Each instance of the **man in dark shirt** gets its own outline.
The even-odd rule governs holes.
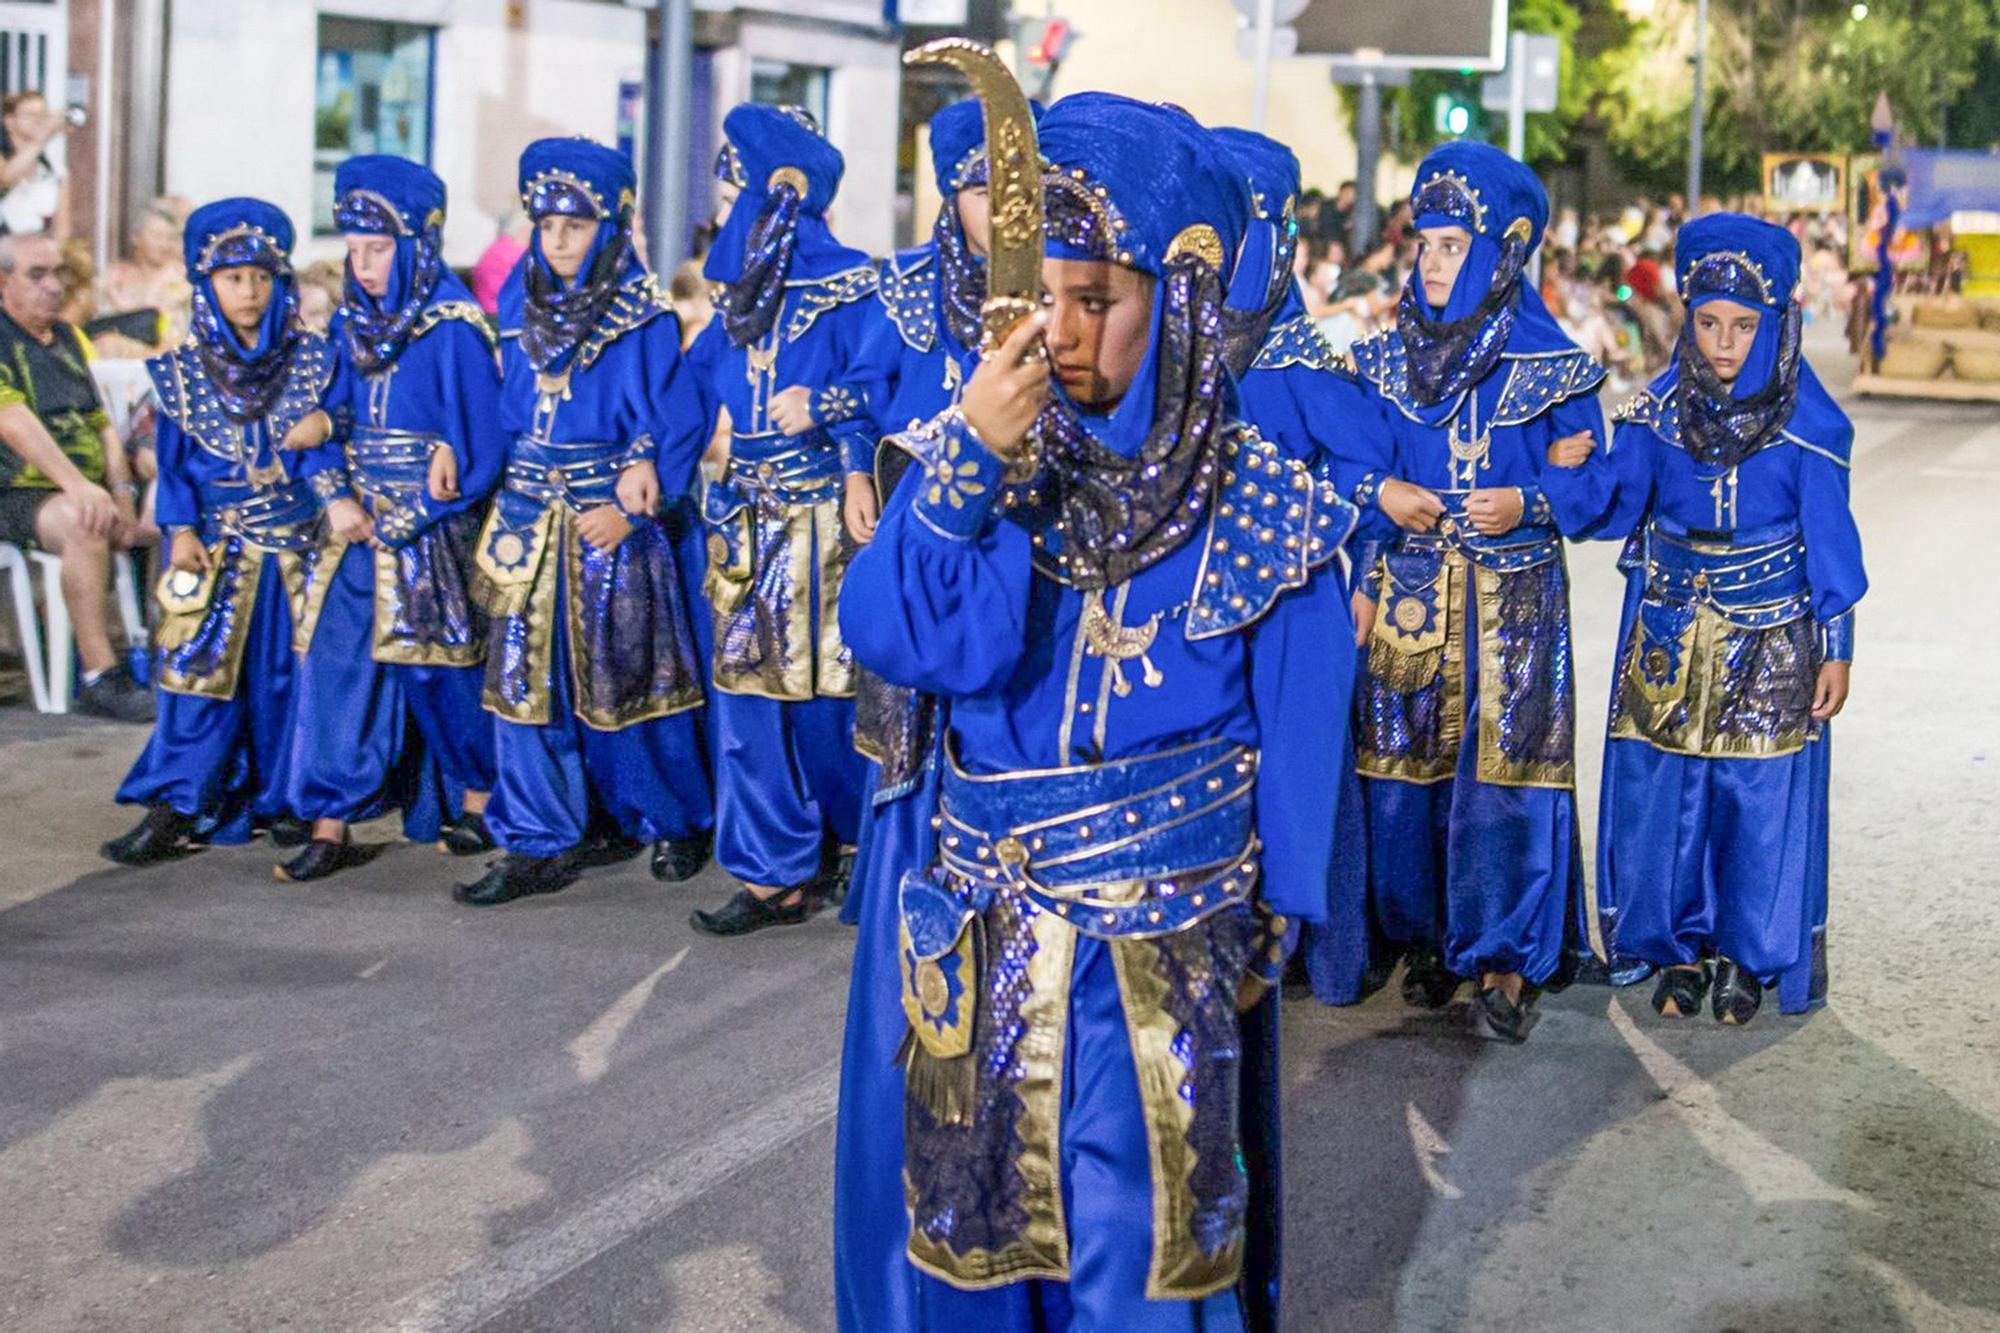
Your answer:
[[[112,647],[108,626],[110,566],[113,551],[130,546],[138,531],[135,486],[88,369],[86,345],[76,329],[55,319],[62,299],[59,248],[48,236],[0,235],[0,446],[0,541],[38,547],[62,558],[62,586],[84,675],[76,700],[78,711],[135,722],[150,722],[155,714],[151,695],[133,679]]]

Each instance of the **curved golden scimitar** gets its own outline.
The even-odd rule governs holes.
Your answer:
[[[1044,208],[1041,165],[1034,122],[1026,95],[1003,61],[987,46],[965,38],[949,37],[932,41],[905,54],[905,64],[947,63],[967,78],[981,106],[988,158],[991,229],[987,267],[987,295],[982,307],[982,351],[1001,343],[1016,324],[1041,307]]]

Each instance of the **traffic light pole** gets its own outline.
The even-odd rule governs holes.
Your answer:
[[[1510,156],[1521,161],[1525,161],[1525,130],[1527,66],[1527,33],[1516,29],[1511,34],[1507,70],[1508,75],[1507,150]]]
[[[1255,76],[1252,107],[1251,128],[1259,132],[1265,130],[1276,18],[1277,0],[1257,0],[1255,35]]]
[[[1348,267],[1358,266],[1368,245],[1372,244],[1377,224],[1377,170],[1381,147],[1381,92],[1378,78],[1374,70],[1363,70],[1360,78],[1356,132],[1357,147],[1356,198],[1350,221]]]

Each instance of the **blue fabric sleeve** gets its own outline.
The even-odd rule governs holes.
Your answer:
[[[1849,505],[1849,467],[1818,451],[1798,448],[1798,486],[1801,527],[1805,542],[1807,578],[1812,597],[1813,614],[1824,625],[1846,615],[1861,599],[1868,587],[1858,530]],[[1851,627],[1847,633],[1851,653]]]
[[[1591,536],[1609,537],[1623,534],[1598,530],[1609,516],[1608,508],[1616,502],[1616,484],[1607,448],[1604,414],[1595,392],[1561,400],[1545,415],[1546,433],[1533,450],[1533,461],[1538,473],[1538,489],[1524,487],[1524,498],[1532,503],[1525,521],[1533,521],[1532,502],[1538,498],[1545,502],[1542,522],[1553,522],[1564,535],[1576,540]],[[1588,459],[1579,467],[1559,467],[1548,462],[1547,451],[1557,440],[1579,433],[1589,433],[1595,445]]]
[[[848,432],[842,436],[844,470],[873,474],[876,445],[879,439],[905,429],[907,422],[889,422],[886,415],[899,387],[904,343],[899,329],[878,303],[871,311],[850,377],[864,387],[868,408],[869,432]]]
[[[696,353],[705,340],[722,338],[718,320],[706,328],[685,357],[680,348],[681,331],[678,319],[665,314],[649,322],[633,335],[641,339],[635,374],[628,385],[643,423],[632,444],[641,449],[648,443],[658,473],[662,499],[671,499],[689,493],[715,421],[715,401],[708,392]],[[701,358],[711,359],[716,348],[712,343]]]
[[[908,469],[889,501],[874,538],[855,555],[845,574],[840,597],[840,629],[857,660],[887,681],[948,697],[966,697],[997,689],[1008,680],[1025,651],[1028,602],[1033,573],[1029,536],[1016,524],[995,521],[991,512],[997,488],[962,495],[955,509],[946,498],[934,472],[917,463]],[[990,454],[959,421],[948,426],[962,455]]]
[[[156,521],[161,528],[196,526],[200,518],[199,500],[193,477],[188,473],[187,440],[185,434],[174,419],[162,412],[156,417],[155,448],[157,479],[155,498]]]
[[[1340,772],[1355,665],[1353,630],[1339,580],[1322,575],[1283,595],[1257,625],[1250,646],[1250,696],[1261,739],[1256,819],[1263,850],[1263,900],[1275,911],[1292,918],[1321,922],[1327,917]]]
[[[343,355],[332,357],[333,369],[320,395],[321,409],[326,412],[334,428],[327,441],[309,450],[291,455],[293,473],[305,482],[321,510],[337,499],[353,498],[343,445],[352,424],[351,403],[355,389],[354,372]],[[281,449],[282,438],[270,441],[274,449]]]

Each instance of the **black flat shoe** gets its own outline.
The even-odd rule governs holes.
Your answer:
[[[713,843],[713,830],[708,828],[678,839],[662,839],[653,845],[650,861],[650,872],[656,880],[671,883],[684,882],[700,872],[709,860]]]
[[[576,881],[580,868],[573,857],[566,855],[542,858],[508,854],[491,865],[484,876],[474,884],[454,886],[452,897],[459,903],[476,906],[498,905],[528,896],[558,892]]]
[[[1672,1018],[1698,1016],[1711,981],[1709,965],[1705,962],[1667,967],[1660,972],[1652,1000],[1653,1007],[1661,1016]]]
[[[575,855],[580,867],[586,869],[610,866],[629,860],[647,848],[645,842],[626,836],[622,832],[590,837]]]
[[[262,825],[262,830],[273,846],[283,849],[301,848],[311,840],[311,824],[306,820],[292,816],[281,816]]]
[[[818,904],[838,906],[844,902],[851,883],[857,848],[842,847],[808,890],[808,896]]]
[[[280,882],[303,883],[325,878],[354,863],[353,849],[344,834],[340,841],[315,838],[309,841],[304,850],[290,860],[274,866],[274,875]]]
[[[129,832],[103,844],[100,851],[105,858],[119,864],[136,867],[159,863],[188,855],[196,849],[191,837],[194,820],[175,811],[168,805],[153,805],[137,826]]]
[[[439,851],[454,856],[475,856],[494,850],[496,844],[481,814],[468,812],[442,830],[437,845]]]
[[[1518,1002],[1510,1000],[1503,989],[1497,986],[1480,989],[1470,1010],[1472,1029],[1481,1036],[1515,1045],[1523,1043],[1539,1019],[1537,1004],[1539,990],[1524,982]]]
[[[1755,977],[1742,970],[1739,965],[1725,958],[1718,960],[1710,1000],[1711,1011],[1715,1019],[1722,1024],[1738,1026],[1749,1023],[1757,1013],[1762,1001],[1763,987]]]
[[[805,893],[795,890],[782,891],[767,899],[759,899],[747,889],[739,889],[731,899],[714,913],[696,909],[691,913],[690,923],[697,930],[717,936],[736,936],[751,933],[768,927],[803,924],[811,914]],[[800,892],[800,900],[788,906],[782,902],[794,892]]]
[[[1408,963],[1401,985],[1402,996],[1406,1003],[1416,1008],[1439,1009],[1449,1004],[1464,980],[1447,968],[1441,954],[1434,946],[1420,945],[1410,949]]]

